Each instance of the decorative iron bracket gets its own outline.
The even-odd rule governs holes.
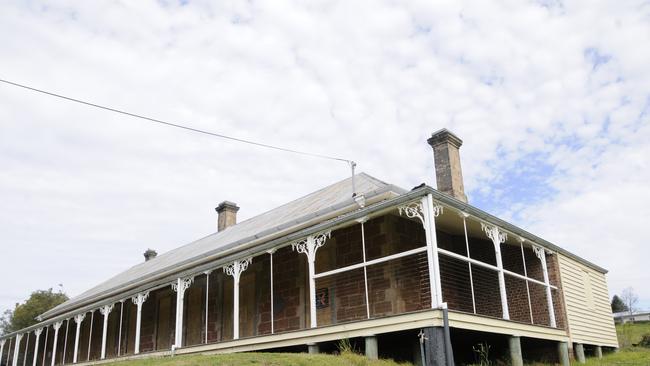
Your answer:
[[[404,215],[409,218],[418,218],[424,227],[426,225],[423,205],[421,201],[414,201],[398,207],[398,211],[400,215]],[[443,213],[443,206],[439,205],[433,205],[432,211],[434,218],[438,216]]]
[[[100,313],[104,316],[108,316],[113,309],[114,305],[107,305],[103,306],[99,309]]]
[[[74,316],[74,320],[76,324],[79,324],[85,319],[86,313],[82,313],[84,314],[78,314]]]
[[[53,323],[53,329],[56,331],[58,331],[62,325],[63,323],[63,321],[61,321]]]
[[[178,292],[184,293],[191,285],[194,281],[194,276],[190,276],[192,277],[187,277],[176,282],[173,282],[171,285],[173,291]],[[180,283],[180,289],[178,288],[179,286],[179,281]]]
[[[545,254],[545,249],[542,247],[538,245],[534,244],[532,247],[534,252],[538,259],[542,260],[543,258],[546,259],[543,257]]]
[[[252,257],[240,260],[235,260],[234,262],[223,268],[224,273],[234,278],[235,282],[239,281],[241,273],[245,271],[248,267],[252,261]]]
[[[491,239],[494,245],[496,250],[500,252],[500,244],[504,243],[507,239],[507,233],[501,231],[498,227],[494,225],[490,225],[482,222],[481,227],[487,236],[487,237]]]
[[[315,256],[318,248],[322,247],[325,243],[327,239],[331,238],[331,231],[329,230],[315,235],[311,235],[306,238],[292,244],[292,248],[295,252],[306,254],[308,258],[309,262],[313,263],[315,260]]]
[[[146,301],[149,295],[149,291],[147,291],[145,292],[139,293],[131,298],[132,301],[134,305],[140,306]]]

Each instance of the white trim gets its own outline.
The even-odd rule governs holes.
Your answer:
[[[327,239],[331,237],[331,231],[329,230],[318,234],[311,235],[299,241],[292,244],[292,248],[299,253],[303,253],[307,256],[309,273],[310,315],[310,327],[313,328],[317,327],[316,296],[315,281],[316,277],[315,272],[315,262],[317,249],[323,246]]]
[[[45,366],[45,361],[47,353],[47,342],[49,335],[49,325],[50,324],[46,325],[46,334],[44,346],[44,350],[42,360],[42,366]]]
[[[91,319],[89,331],[89,340],[88,344],[87,361],[91,360],[90,359],[91,346],[94,321],[94,316],[95,310],[92,310],[91,313]]]
[[[107,330],[108,324],[108,320],[110,313],[113,309],[113,305],[106,305],[101,308],[100,307],[100,312],[103,316],[104,317],[103,321],[102,338],[101,359],[105,359],[106,352]]]
[[[472,263],[468,261],[468,267],[470,280],[472,300],[473,310],[474,315],[477,313],[476,308],[475,293],[473,279],[472,267]],[[469,243],[467,229],[466,220],[469,215],[461,211],[461,216],[463,219],[464,232],[466,248],[467,256],[469,259],[471,256],[469,247]]]
[[[43,328],[38,328],[34,330],[36,337],[34,348],[34,353],[32,362],[32,366],[36,366],[38,358],[38,352],[40,336],[43,330]]]
[[[67,351],[67,342],[69,330],[69,326],[70,318],[69,318],[67,319],[66,320],[66,331],[64,339],[64,347],[62,359],[62,365],[64,365]]]
[[[118,338],[118,347],[117,356],[119,357],[121,353],[122,326],[123,320],[123,311],[124,303],[126,299],[122,299],[124,300],[120,300],[121,305],[120,306],[120,320]]]
[[[140,341],[141,323],[141,319],[142,305],[147,299],[149,295],[149,291],[144,291],[146,292],[139,293],[135,296],[131,298],[132,302],[137,306],[136,327],[135,339],[134,354],[138,354],[140,351]]]
[[[476,265],[498,272],[500,270],[496,266],[470,258],[458,254],[444,249],[439,248],[438,251],[440,253],[454,258],[469,262]],[[525,280],[542,285],[546,285],[544,283],[535,279],[526,277],[520,274],[504,269],[503,272],[506,274]],[[552,285],[548,286],[553,289],[557,289],[557,287]]]
[[[247,269],[252,261],[252,257],[244,259],[240,260],[236,260],[230,265],[223,267],[224,273],[233,277],[233,339],[239,339],[239,287],[241,274]]]
[[[267,252],[270,256],[270,310],[271,334],[274,334],[274,294],[273,290],[274,285],[273,276],[273,255],[276,249],[272,249],[267,251]]]
[[[557,327],[552,296],[549,278],[546,259],[546,252],[544,248],[540,246],[534,245],[533,249],[538,258],[540,259],[543,271],[544,284],[546,291],[547,302],[550,324],[551,327]]]
[[[14,366],[18,366],[18,361],[20,349],[20,343],[22,339],[23,335],[24,334],[19,333],[15,335],[16,339],[16,340],[14,344],[14,356],[12,360],[12,365]]]
[[[175,348],[181,348],[183,343],[183,333],[184,311],[184,295],[185,291],[189,288],[194,280],[194,276],[184,278],[178,278],[176,282],[171,285],[173,290],[177,292],[176,303],[176,311],[175,334],[175,340],[174,344]]]
[[[62,321],[57,322],[53,323],[53,328],[55,332],[54,335],[53,344],[53,348],[51,360],[51,366],[54,366],[55,364],[56,353],[58,342],[58,334],[59,330],[62,325]]]
[[[73,363],[77,364],[78,357],[78,353],[79,341],[81,324],[86,316],[86,312],[82,314],[78,314],[74,316],[74,318],[76,325],[75,346],[74,348]],[[47,330],[46,333],[46,340],[45,345],[47,345]],[[44,354],[46,353],[44,349]]]
[[[526,280],[526,286],[528,301],[530,316],[531,325],[532,324],[534,324],[534,319],[533,315],[531,297],[530,295],[529,284],[528,280]],[[519,237],[521,252],[524,271],[524,276],[528,277],[527,273],[527,269],[525,256],[525,252],[523,246],[524,239],[521,237]]]
[[[435,290],[435,297],[432,291],[432,308],[437,308],[441,308],[443,303],[441,284],[441,279],[438,253],[437,236],[436,231],[435,218],[442,213],[443,207],[439,205],[434,205],[433,195],[429,194],[426,197],[426,207],[428,222],[428,228],[430,232],[430,243],[426,243],[430,246],[430,251],[432,254],[432,260],[428,261],[429,268],[433,267],[433,277],[430,276],[429,280]],[[434,303],[434,297],[436,301]]]
[[[24,354],[23,361],[23,366],[26,366],[27,355],[29,344],[30,334],[31,333],[27,332],[27,337]]]
[[[345,267],[340,268],[325,272],[322,272],[314,275],[315,280],[316,279],[333,275],[344,272],[349,271],[367,266],[375,265],[381,263],[423,252],[427,251],[427,247],[423,246],[418,248],[395,254],[383,257],[368,261],[364,263],[359,263]]]
[[[366,307],[367,319],[370,319],[369,293],[368,288],[367,265],[363,265],[364,275],[364,283],[365,297]],[[365,234],[364,223],[367,221],[368,217],[364,217],[356,221],[360,222],[361,228],[362,243],[363,263],[365,264],[367,261],[366,257]]]
[[[208,328],[209,306],[209,277],[212,271],[213,270],[209,270],[204,272],[206,276],[206,282],[205,303],[205,338],[204,343],[207,344],[208,340]]]

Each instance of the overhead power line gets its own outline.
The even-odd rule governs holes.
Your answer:
[[[324,159],[339,161],[349,164],[354,176],[354,169],[356,165],[354,161],[337,157],[303,151],[277,146],[262,143],[208,131],[175,123],[169,122],[154,118],[145,116],[119,109],[70,97],[40,89],[26,85],[2,79],[0,79],[0,82],[17,87],[54,97],[73,102],[128,116],[168,126],[186,130],[211,136],[247,144],[281,151]]]

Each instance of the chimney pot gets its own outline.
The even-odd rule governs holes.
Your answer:
[[[452,196],[460,201],[467,202],[467,198],[464,192],[464,188],[460,158],[459,150],[462,145],[462,140],[457,136],[448,130],[444,128],[432,134],[432,135],[427,141],[433,150],[436,175],[437,189],[442,192]]]
[[[235,225],[237,222],[236,218],[239,208],[236,203],[228,201],[222,201],[216,208],[218,215],[217,224],[217,228],[219,232],[225,229],[230,226]]]
[[[145,258],[145,262],[150,260],[156,257],[157,256],[157,252],[155,250],[151,249],[147,249],[143,254]]]

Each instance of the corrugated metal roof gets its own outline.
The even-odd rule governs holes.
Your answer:
[[[140,263],[41,315],[44,320],[60,313],[74,308],[95,298],[120,289],[139,280],[144,280],[156,273],[172,269],[182,263],[194,260],[199,260],[208,254],[225,248],[244,239],[265,236],[278,230],[296,225],[308,217],[318,216],[326,209],[351,201],[352,185],[351,178],[347,178],[310,194],[230,227],[183,246],[160,255],[148,261]],[[388,184],[364,173],[355,176],[355,185],[357,194],[371,196],[381,192],[391,191],[397,194],[407,192],[402,189]]]

